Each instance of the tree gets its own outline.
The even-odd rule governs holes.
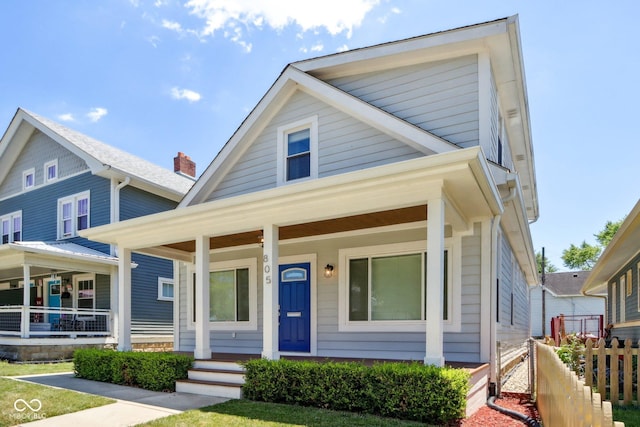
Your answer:
[[[547,258],[545,256],[545,273],[550,273],[557,272],[558,268],[549,262]],[[538,274],[542,274],[542,254],[539,250],[537,253],[536,251],[536,258],[537,268]]]
[[[603,229],[594,235],[598,243],[593,246],[585,241],[579,246],[571,244],[569,248],[564,250],[562,255],[563,265],[573,270],[591,270],[599,258],[602,252],[611,241],[622,223],[624,218],[616,222],[607,221]]]

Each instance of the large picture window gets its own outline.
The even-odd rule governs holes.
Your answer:
[[[89,228],[90,202],[89,192],[84,192],[58,200],[58,239],[67,238],[77,236],[78,231]]]
[[[435,304],[426,296],[427,253],[422,250],[427,244],[422,242],[417,243],[413,242],[405,245],[389,245],[367,248],[354,248],[341,251],[341,270],[345,269],[341,284],[344,289],[341,296],[344,300],[341,324],[342,330],[382,330],[393,329],[394,325],[415,326],[423,330],[427,312]],[[452,303],[450,264],[449,250],[444,251],[443,291],[443,318],[445,322],[449,320]]]

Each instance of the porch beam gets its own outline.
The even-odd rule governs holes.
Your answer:
[[[194,357],[197,359],[210,359],[211,355],[209,315],[210,310],[209,289],[209,266],[210,262],[209,247],[209,237],[201,235],[195,239],[196,244],[195,265],[195,295],[196,307],[195,342]]]
[[[263,346],[262,357],[266,359],[275,360],[279,360],[279,285],[278,261],[279,257],[279,227],[270,223],[263,228],[263,270],[262,274],[263,280]]]
[[[427,299],[426,322],[426,349],[424,363],[439,366],[444,366],[443,341],[443,291],[444,247],[445,203],[442,194],[440,198],[429,198],[427,209],[427,268],[426,289]]]
[[[23,266],[23,279],[24,283],[23,292],[23,308],[21,322],[21,338],[29,338],[30,326],[30,279],[31,274],[30,271],[30,265],[25,263]]]
[[[131,250],[122,246],[118,246],[118,261],[117,312],[114,316],[118,330],[117,334],[118,338],[118,351],[128,351],[132,349],[131,340]]]

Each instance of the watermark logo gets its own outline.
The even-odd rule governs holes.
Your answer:
[[[43,406],[41,401],[37,398],[27,401],[24,399],[20,398],[15,401],[13,406],[17,413],[11,414],[11,417],[17,420],[26,421],[32,421],[46,418],[46,413],[40,412]]]
[[[34,412],[39,412],[42,407],[42,402],[38,399],[33,399],[28,402],[23,399],[17,399],[14,403],[14,407],[16,411],[20,412],[24,412],[27,408]]]

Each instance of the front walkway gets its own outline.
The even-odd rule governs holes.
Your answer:
[[[19,380],[112,398],[117,400],[116,403],[28,423],[29,427],[49,426],[54,427],[63,425],[70,426],[81,426],[88,425],[96,427],[130,426],[175,414],[191,409],[195,409],[223,402],[229,399],[215,397],[173,392],[169,393],[157,392],[136,388],[76,378],[72,372],[71,373],[54,374],[14,377]]]

